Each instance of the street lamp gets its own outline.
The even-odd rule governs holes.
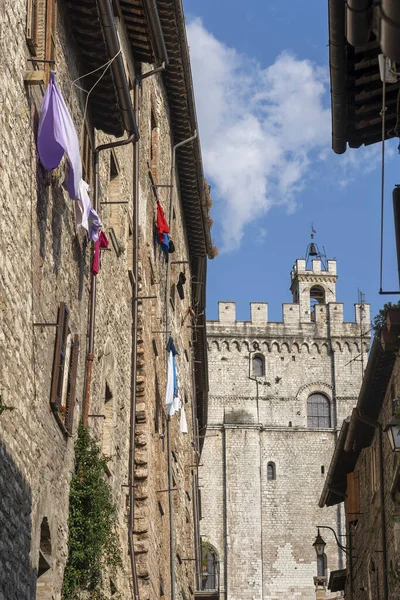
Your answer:
[[[318,558],[319,557],[324,556],[324,554],[326,543],[323,539],[320,533],[320,529],[318,527],[318,532],[315,541],[313,545],[315,549]]]
[[[385,430],[388,434],[389,440],[393,451],[400,452],[400,419],[398,416],[397,417],[400,403],[400,398],[394,398],[393,401],[393,410],[394,414],[390,422],[386,425]]]
[[[349,556],[349,548],[341,544],[334,529],[328,526],[323,526],[319,525],[317,528],[317,535],[314,543],[313,544],[318,558],[319,557],[324,555],[324,551],[326,544],[321,535],[320,534],[320,529],[327,529],[333,532],[337,546],[344,552]]]

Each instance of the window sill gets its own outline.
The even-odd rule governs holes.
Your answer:
[[[52,410],[54,417],[58,424],[61,431],[66,439],[71,438],[72,434],[68,431],[60,414],[58,407],[53,407]]]

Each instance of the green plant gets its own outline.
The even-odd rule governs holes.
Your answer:
[[[373,323],[373,327],[375,334],[379,334],[385,325],[386,321],[386,314],[388,310],[393,309],[400,309],[400,300],[394,304],[390,302],[386,303],[383,307],[377,314],[374,318]]]
[[[75,471],[71,482],[69,516],[68,524],[69,528],[69,553],[63,581],[62,596],[63,600],[78,600],[84,591],[84,597],[93,600],[106,600],[101,590],[102,582],[102,574],[106,568],[118,568],[121,564],[121,560],[116,529],[116,508],[113,501],[111,489],[105,478],[105,468],[109,459],[102,457],[98,444],[91,438],[87,429],[80,423],[75,448]]]

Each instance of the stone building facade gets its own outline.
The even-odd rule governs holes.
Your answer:
[[[204,312],[207,256],[212,254],[208,216],[210,201],[203,175],[184,19],[180,0],[86,1],[73,4],[63,0],[3,1],[0,6],[0,353],[0,600],[59,600],[68,553],[69,488],[74,468],[74,446],[80,419],[110,459],[106,475],[117,507],[117,530],[123,566],[114,572],[103,573],[106,597],[145,599],[194,597],[200,568],[197,469],[207,412],[207,363]],[[97,208],[110,246],[101,252],[101,268],[97,277],[91,275],[92,245],[84,228],[76,232],[74,202],[63,187],[65,160],[50,173],[41,166],[36,147],[40,106],[49,78],[50,64],[50,60],[79,137],[84,179],[89,183],[92,202]],[[166,343],[170,334],[175,340],[181,397],[188,422],[188,435],[180,431],[179,416],[167,419],[164,403],[167,375]],[[156,227],[157,199],[169,221],[175,252],[165,255],[158,242]],[[127,144],[97,151],[100,145],[129,140]],[[69,316],[64,336],[60,318]],[[130,551],[129,536],[133,534],[134,552]],[[60,393],[60,403],[54,402],[54,393]],[[60,363],[66,367],[60,377]],[[89,97],[80,89],[91,90]]]
[[[208,322],[210,390],[208,423],[199,481],[205,485],[202,495],[201,539],[212,547],[219,566],[221,598],[232,600],[282,600],[287,598],[313,600],[315,596],[313,577],[342,565],[343,559],[333,544],[328,547],[325,564],[318,564],[313,546],[317,524],[328,525],[343,533],[342,513],[335,508],[325,512],[318,508],[318,501],[337,437],[338,425],[356,403],[369,341],[369,305],[355,304],[355,321],[350,323],[343,321],[343,304],[336,301],[336,261],[313,260],[309,269],[304,259],[298,259],[291,272],[292,303],[283,304],[283,322],[269,322],[267,303],[251,303],[251,321],[236,321],[235,302],[219,302],[219,320]]]
[[[343,422],[340,433],[320,500],[320,507],[344,506],[346,515],[346,533],[345,544],[347,548],[345,568],[331,574],[328,588],[343,591],[346,599],[355,600],[394,600],[400,597],[399,558],[400,543],[399,508],[400,493],[399,436],[399,402],[400,388],[399,337],[400,329],[391,327],[389,344],[386,338],[383,345],[379,336],[374,339],[362,386],[356,407]],[[392,424],[397,440],[396,452],[390,441],[390,433]]]

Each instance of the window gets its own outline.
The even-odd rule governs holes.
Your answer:
[[[261,377],[265,375],[265,364],[264,357],[261,355],[256,354],[258,355],[253,356],[252,361],[252,373],[254,377]]]
[[[79,338],[78,334],[72,335],[69,329],[69,311],[67,307],[64,303],[60,303],[57,322],[55,349],[54,354],[50,402],[51,407],[58,421],[62,427],[67,433],[71,434],[73,425],[73,417],[75,402],[75,396],[79,349]]]
[[[104,399],[104,415],[105,417],[103,426],[102,439],[102,452],[105,456],[110,457],[113,453],[113,430],[115,425],[114,420],[114,399],[111,387],[108,381],[105,382]]]
[[[208,542],[202,542],[202,590],[209,590],[209,591],[218,589],[218,556],[216,550]]]
[[[325,290],[321,286],[315,285],[310,290],[310,310],[311,320],[315,320],[315,304],[325,304]]]
[[[377,467],[377,457],[376,448],[377,447],[373,446],[370,449],[370,468],[371,486],[371,490],[372,492],[376,492],[378,488]]]
[[[151,112],[151,128],[150,151],[150,167],[154,182],[157,183],[158,167],[158,134],[159,132],[153,110]]]
[[[56,61],[56,43],[57,21],[57,0],[27,0],[26,41],[31,55],[39,60]],[[51,69],[51,64],[45,64],[44,69],[48,77]]]
[[[267,480],[270,481],[275,480],[276,478],[276,466],[274,462],[269,462],[267,465]]]
[[[324,553],[321,557],[320,554],[317,558],[317,576],[320,577],[325,577],[327,573],[327,557]]]
[[[312,429],[327,428],[331,428],[330,403],[325,395],[319,393],[315,393],[310,395],[307,401],[307,426]]]
[[[108,191],[107,222],[112,243],[117,256],[120,256],[122,251],[121,239],[122,235],[121,208],[121,177],[118,163],[114,150],[110,154],[110,165]],[[132,242],[127,249],[132,256],[133,237],[131,234],[130,238]],[[132,267],[132,261],[128,255],[128,262],[130,259],[130,263],[128,267]]]
[[[346,496],[347,498],[346,509],[348,521],[350,523],[357,522],[359,517],[360,511],[360,488],[359,471],[354,471],[347,474],[347,491]]]
[[[133,227],[131,222],[129,222],[128,229],[128,242],[126,248],[127,259],[128,271],[129,278],[133,287],[135,283],[134,268],[134,259],[133,255],[134,251],[133,240]]]
[[[88,130],[87,126],[83,127],[83,131],[81,139],[81,149],[82,171],[82,177],[91,187],[92,183],[92,173],[93,169],[92,160],[92,146],[91,137]]]

